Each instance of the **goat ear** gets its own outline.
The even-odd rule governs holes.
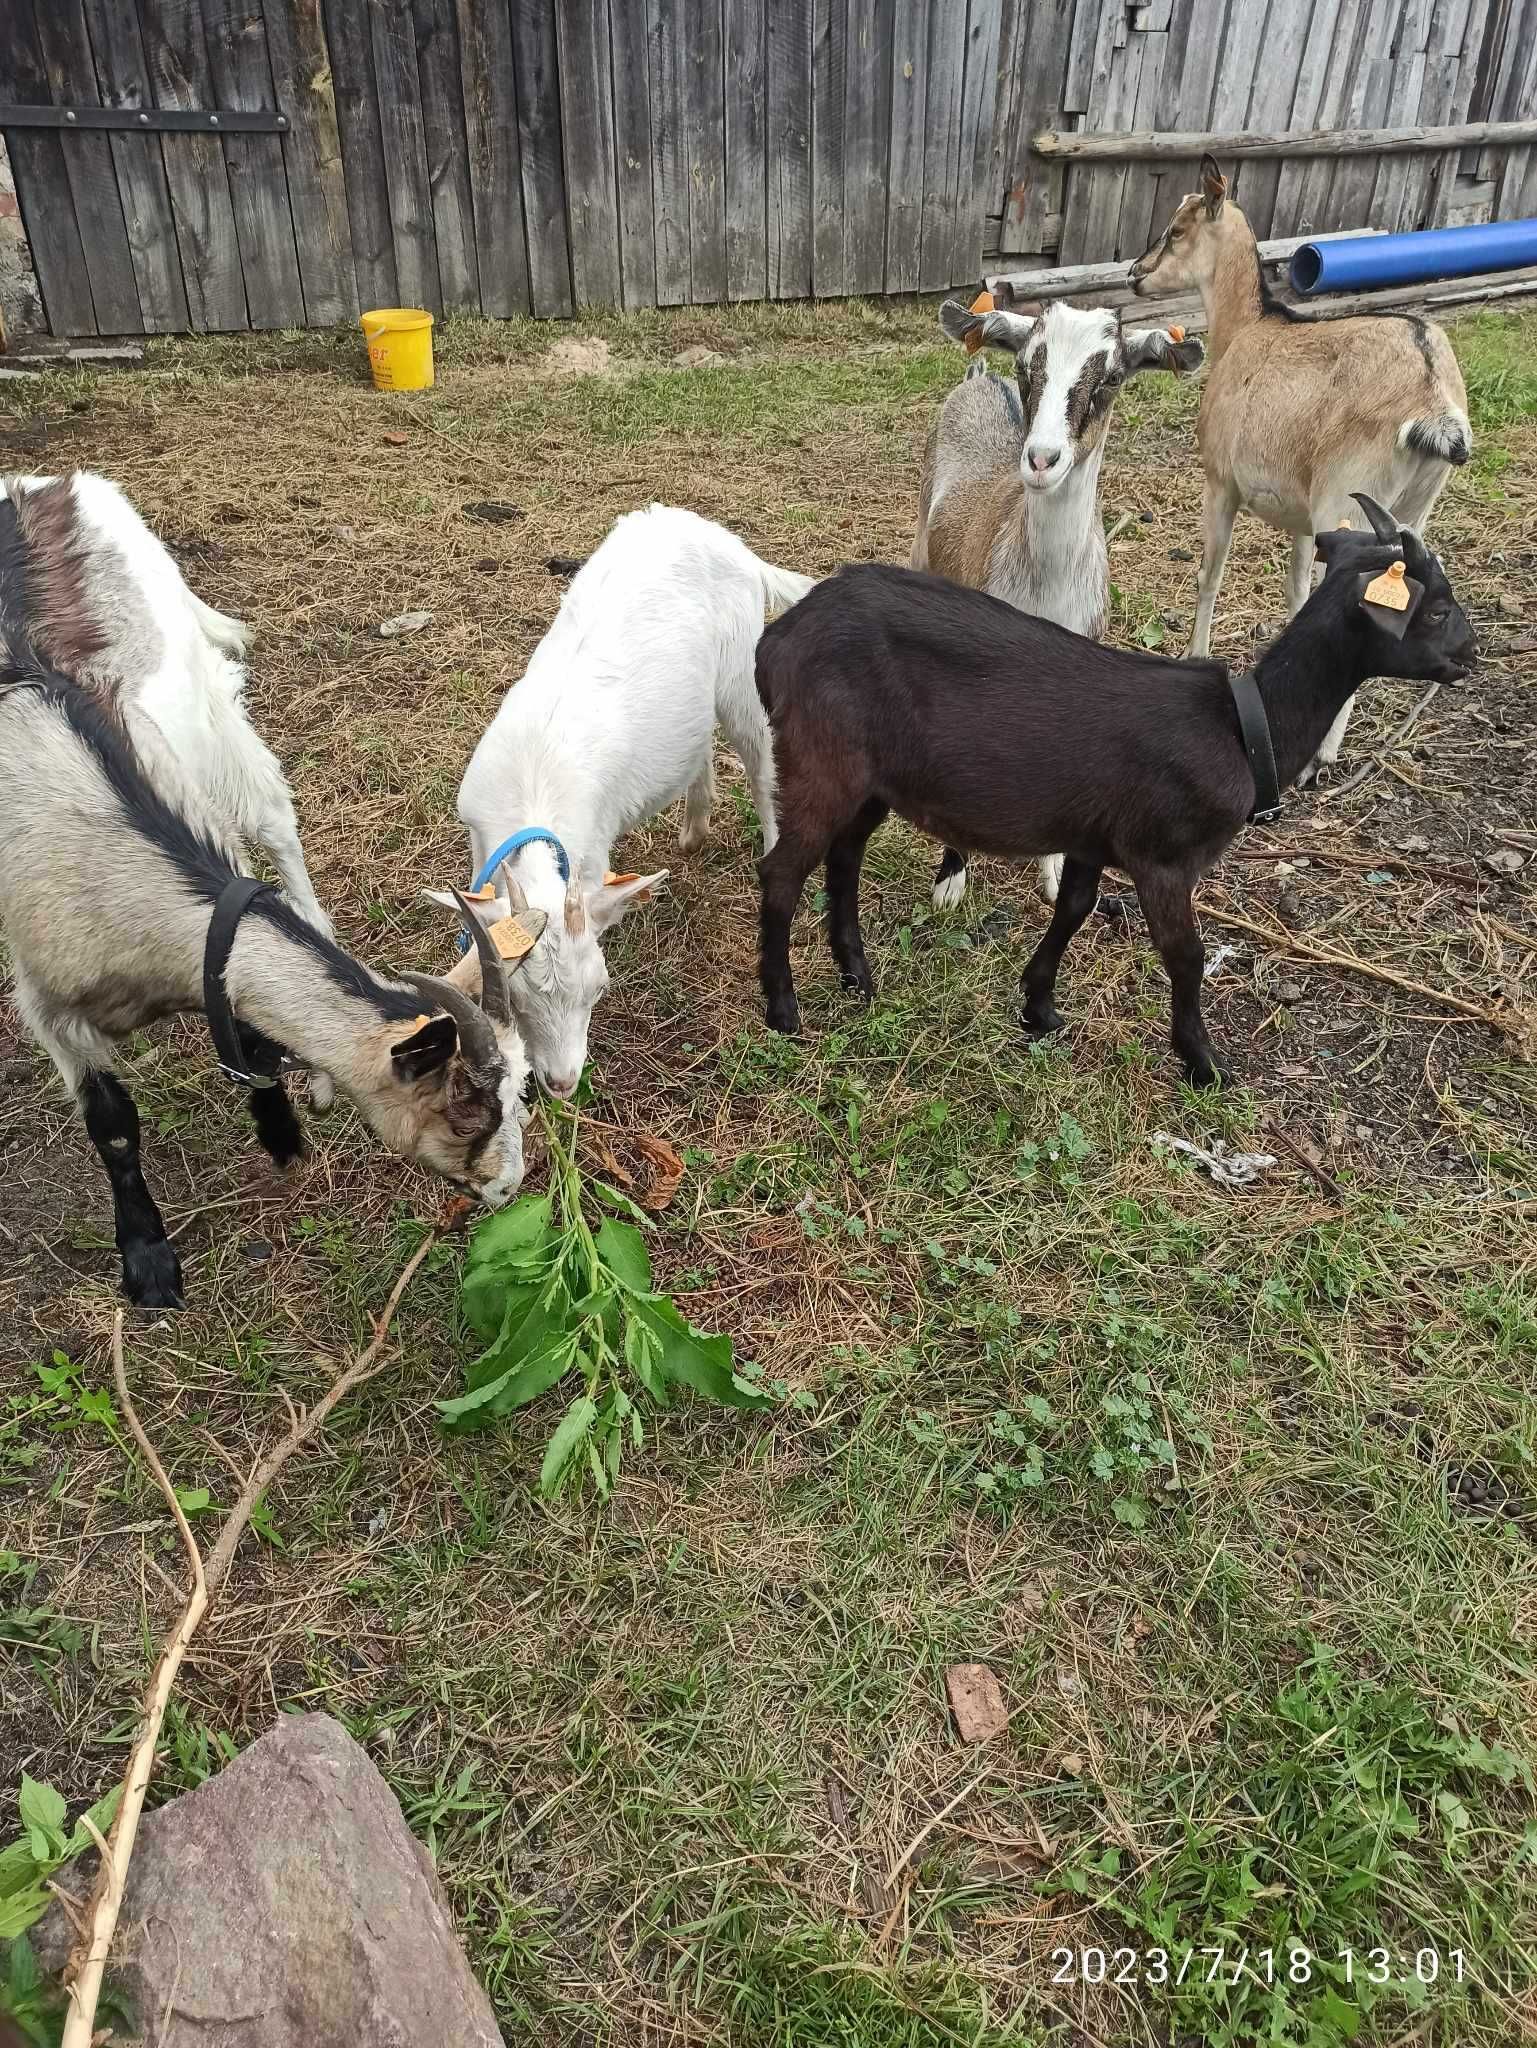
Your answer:
[[[1027,343],[1034,321],[1015,313],[992,312],[977,314],[957,298],[944,300],[940,309],[940,322],[944,331],[951,339],[965,342],[973,348],[983,343],[1017,354]]]
[[[1220,216],[1228,194],[1228,183],[1214,157],[1209,152],[1202,156],[1200,168],[1201,185],[1207,217],[1213,221]]]
[[[402,1082],[413,1083],[447,1066],[458,1048],[458,1031],[453,1019],[447,1015],[428,1019],[412,1036],[391,1045],[391,1060],[395,1077]]]
[[[648,899],[656,887],[666,880],[669,871],[663,870],[646,875],[637,874],[606,876],[602,884],[589,889],[586,894],[586,906],[591,926],[595,933],[602,933],[617,923],[635,903]]]
[[[1127,376],[1155,369],[1187,376],[1199,369],[1205,358],[1204,346],[1199,340],[1185,337],[1184,330],[1154,329],[1128,330],[1123,335]]]

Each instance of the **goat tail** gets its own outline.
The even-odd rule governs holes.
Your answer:
[[[1406,421],[1399,430],[1399,444],[1416,453],[1444,461],[1453,466],[1465,465],[1471,454],[1471,428],[1466,415],[1459,410],[1449,409],[1440,413]]]
[[[763,592],[765,622],[782,614],[812,589],[817,579],[767,563],[759,558],[758,566]]]

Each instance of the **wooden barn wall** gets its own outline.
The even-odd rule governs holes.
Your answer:
[[[986,257],[1101,262],[1140,254],[1195,178],[1195,161],[1063,165],[1030,154],[1030,139],[1041,131],[1283,132],[1321,128],[1413,128],[1530,116],[1537,107],[1537,0],[1079,0],[1013,0],[1006,12],[994,155],[1002,204],[988,222]],[[1247,160],[1229,168],[1237,197],[1261,239],[1373,225],[1391,231],[1528,215],[1537,208],[1536,150],[1504,150]]]
[[[1050,165],[1029,150],[1038,129],[1217,129],[1426,124],[1511,116],[1537,105],[1537,0],[0,0],[0,104],[283,113],[286,133],[4,129],[49,325],[60,334],[328,326],[377,304],[559,317],[585,304],[639,306],[941,289],[970,281],[1000,256],[1073,262],[1136,254],[1193,175],[1194,164]],[[1358,225],[1406,226],[1537,211],[1537,150],[1467,150],[1394,157],[1244,162],[1237,191],[1261,235]]]

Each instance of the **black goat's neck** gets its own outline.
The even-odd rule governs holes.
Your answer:
[[[1313,758],[1344,705],[1367,678],[1359,637],[1343,623],[1334,604],[1320,607],[1322,588],[1262,655],[1252,672],[1267,716],[1280,787],[1289,787]]]

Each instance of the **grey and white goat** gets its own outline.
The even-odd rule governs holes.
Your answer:
[[[242,870],[227,823],[232,799],[227,783],[206,791],[185,752],[171,772],[157,743],[145,744],[133,692],[115,683],[107,656],[127,607],[140,605],[143,630],[165,632],[172,624],[149,606],[130,566],[82,513],[77,483],[63,478],[0,494],[0,759],[5,763],[6,799],[0,810],[0,914],[21,1015],[74,1094],[111,1183],[125,1292],[142,1307],[180,1305],[181,1266],[140,1168],[138,1112],[114,1070],[114,1042],[157,1018],[202,1008],[205,951],[214,905]],[[379,977],[341,950],[316,918],[267,891],[237,925],[222,979],[248,1071],[271,1066],[280,1050],[335,1077],[387,1146],[501,1205],[521,1183],[527,1058],[511,1016],[506,966],[482,926],[463,909],[482,963],[482,1004],[431,976]],[[250,1093],[258,1135],[269,1155],[285,1164],[303,1149],[299,1123],[280,1081]],[[213,751],[226,778],[240,769]]]
[[[1095,640],[1105,631],[1109,598],[1108,553],[1098,499],[1099,476],[1114,398],[1126,378],[1152,369],[1190,374],[1202,363],[1202,345],[1157,328],[1126,331],[1111,310],[1025,303],[1002,281],[993,289],[994,310],[977,313],[955,298],[941,305],[940,323],[951,338],[1004,350],[1014,357],[1017,388],[989,374],[981,354],[943,404],[926,449],[912,566],[987,592],[1022,610]],[[959,901],[966,886],[966,856],[947,846],[934,881],[934,902],[942,907]],[[1060,854],[1040,860],[1043,894],[1054,902],[1061,871]]]

